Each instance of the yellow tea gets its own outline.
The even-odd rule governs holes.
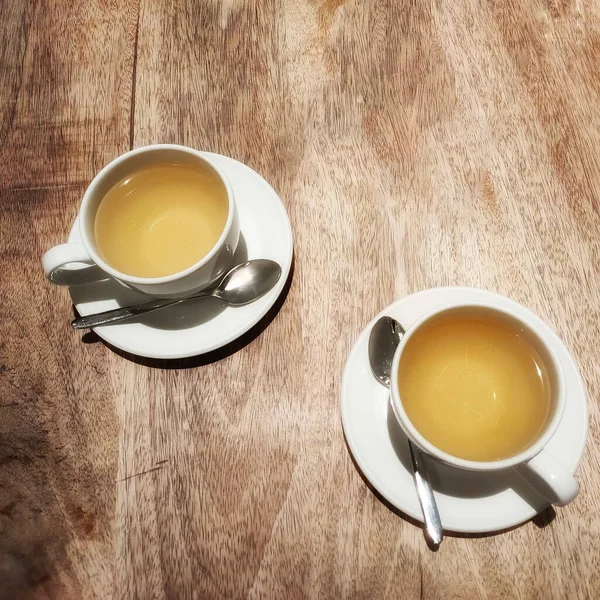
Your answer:
[[[127,275],[143,277],[159,277],[177,273],[193,265],[209,253],[223,232],[228,216],[228,200],[225,187],[217,177],[199,168],[176,164],[158,164],[136,171],[113,186],[104,197],[98,209],[95,221],[95,237],[100,255],[110,266]]]
[[[450,314],[425,323],[408,342],[400,359],[398,381],[401,401],[410,420],[419,432],[436,447],[456,457],[474,461],[494,461],[510,457],[526,449],[538,436],[546,423],[550,408],[550,391],[547,370],[537,351],[521,332],[492,316],[471,316]]]

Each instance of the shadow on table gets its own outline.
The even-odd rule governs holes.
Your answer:
[[[287,298],[293,278],[296,260],[292,259],[289,275],[281,292],[275,303],[261,320],[247,332],[232,342],[216,350],[198,356],[180,359],[152,359],[131,354],[115,347],[101,338],[94,331],[89,331],[82,336],[82,342],[88,344],[100,342],[121,357],[141,365],[153,368],[166,369],[184,369],[204,366],[218,361],[230,356],[252,342],[267,328],[277,315]],[[78,315],[74,308],[74,314]]]
[[[182,304],[172,306],[155,312],[144,314],[128,319],[127,323],[142,323],[155,329],[176,331],[191,328],[208,322],[215,318],[226,309],[226,305],[218,299],[210,296],[189,300]],[[124,307],[147,302],[149,297],[122,285],[112,278],[108,278],[82,285],[72,286],[71,293],[75,305],[84,304],[95,301],[109,299],[116,300],[119,307]],[[244,236],[240,233],[240,238],[232,260],[232,264],[241,264],[248,260],[247,245]],[[78,273],[84,273],[86,269],[80,269]],[[107,324],[106,327],[110,327],[118,324]],[[93,271],[93,266],[88,268]]]

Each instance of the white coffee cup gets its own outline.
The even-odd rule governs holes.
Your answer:
[[[559,506],[565,505],[575,498],[579,490],[578,485],[573,476],[560,461],[549,453],[545,448],[559,426],[568,399],[562,368],[550,342],[534,322],[518,316],[508,303],[500,308],[496,305],[472,302],[452,304],[433,310],[415,323],[405,334],[396,351],[392,365],[391,402],[394,413],[400,425],[410,440],[426,453],[449,465],[466,470],[488,473],[504,469],[513,468],[550,502]],[[470,314],[479,314],[492,313],[528,339],[539,353],[547,369],[551,393],[551,408],[542,432],[538,436],[525,450],[511,457],[491,462],[483,462],[467,460],[455,457],[436,447],[423,436],[411,422],[403,406],[399,390],[398,373],[404,350],[412,337],[426,324],[442,315],[446,316],[453,313]]]
[[[63,268],[72,263],[84,263],[98,266],[103,274],[109,275],[123,285],[154,296],[167,297],[184,296],[209,286],[229,269],[238,243],[240,230],[236,205],[232,188],[225,174],[215,162],[198,151],[184,146],[163,144],[142,147],[123,154],[102,169],[87,188],[82,201],[79,216],[81,243],[67,243],[52,248],[43,256],[43,267],[48,278],[55,283],[59,283],[61,278],[57,276]],[[142,168],[161,163],[175,163],[199,167],[210,172],[220,179],[226,191],[228,200],[228,217],[222,234],[210,252],[198,262],[182,271],[167,276],[151,278],[130,276],[115,269],[103,260],[98,250],[94,234],[94,223],[97,210],[102,200],[111,187],[128,175]]]

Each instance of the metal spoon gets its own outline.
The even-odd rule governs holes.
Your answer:
[[[183,303],[189,300],[205,297],[215,297],[232,306],[242,306],[255,301],[271,290],[280,278],[282,271],[280,265],[272,260],[262,259],[254,259],[233,267],[220,281],[216,286],[184,298],[156,299],[142,304],[110,310],[103,312],[78,318],[72,321],[71,325],[76,329],[81,329],[114,323],[171,306]]]
[[[376,379],[387,388],[389,388],[393,359],[397,347],[405,332],[399,322],[390,317],[384,316],[377,321],[371,331],[369,339],[369,359],[372,372]],[[408,439],[410,455],[413,468],[416,490],[423,513],[426,531],[432,543],[437,546],[443,541],[443,531],[439,514],[426,469],[425,459],[422,452]]]

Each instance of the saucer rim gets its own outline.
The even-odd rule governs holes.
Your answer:
[[[571,362],[583,397],[579,408],[582,419],[582,429],[577,436],[581,443],[574,454],[575,460],[572,467],[565,467],[572,473],[576,472],[583,457],[589,433],[589,420],[588,395],[579,368],[572,354],[549,325],[529,309],[514,300],[493,292],[476,288],[457,286],[444,286],[422,290],[405,296],[391,303],[370,320],[357,337],[350,351],[343,371],[340,395],[340,408],[343,431],[348,448],[360,471],[380,495],[395,508],[423,524],[423,514],[405,506],[400,506],[394,494],[389,493],[389,489],[385,482],[373,474],[369,466],[356,448],[355,440],[348,434],[349,426],[345,399],[347,395],[348,375],[362,346],[366,342],[366,337],[376,321],[383,316],[389,315],[396,307],[409,299],[414,301],[424,295],[451,291],[462,293],[482,293],[489,297],[491,301],[506,302],[524,311],[547,327],[547,333],[553,345],[558,344],[563,348]],[[551,504],[547,503],[537,512],[533,507],[528,511],[517,511],[517,517],[503,521],[500,525],[473,527],[466,525],[444,527],[444,531],[471,534],[480,534],[498,532],[518,526],[528,521]],[[442,525],[445,518],[442,514]]]
[[[272,205],[277,207],[282,217],[282,224],[285,224],[285,238],[288,242],[285,256],[278,260],[282,270],[280,278],[274,287],[266,297],[268,301],[241,327],[226,337],[205,345],[199,350],[193,348],[178,352],[176,347],[171,350],[165,349],[157,353],[151,349],[146,350],[112,339],[107,327],[99,326],[92,329],[97,335],[110,345],[120,350],[138,357],[160,360],[176,360],[201,356],[224,347],[238,339],[258,324],[268,313],[276,303],[285,288],[292,267],[294,252],[294,241],[289,215],[279,195],[267,181],[257,172],[247,165],[231,157],[211,152],[199,151],[206,157],[226,164],[218,164],[231,182],[235,181],[235,176],[229,172],[232,163],[248,171],[248,176],[256,177],[268,190]],[[79,234],[79,212],[74,220],[69,235],[69,242],[73,241],[72,237]],[[80,315],[87,316],[90,312],[82,311],[73,298],[69,287],[69,292],[74,305]],[[240,229],[243,234],[243,223],[240,218]],[[223,318],[224,313],[220,313],[215,319]]]

